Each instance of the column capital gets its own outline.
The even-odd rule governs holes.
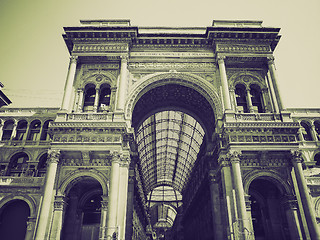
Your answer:
[[[275,60],[274,56],[268,56],[267,58],[269,66],[270,65],[274,64],[274,60]]]
[[[107,211],[108,209],[108,196],[104,195],[102,195],[101,198],[102,198],[101,202],[101,206],[102,210],[103,210]]]
[[[63,195],[57,195],[55,196],[54,205],[54,211],[64,211],[65,208],[67,204],[66,201],[66,197]]]
[[[129,58],[129,56],[127,55],[122,55],[120,56],[121,62],[127,62]]]
[[[219,177],[217,172],[215,171],[211,171],[213,170],[209,171],[208,178],[208,179],[211,184],[215,184],[219,182]]]
[[[240,153],[236,151],[229,151],[228,155],[227,153],[227,158],[230,160],[231,164],[234,163],[239,163],[240,161],[240,159],[241,153]]]
[[[302,163],[303,161],[302,155],[302,151],[300,150],[291,150],[291,158],[294,163]]]
[[[60,150],[55,150],[49,149],[48,152],[48,163],[57,163],[59,162],[60,154],[61,156]]]
[[[128,164],[129,166],[130,162],[130,154],[126,153],[113,152],[111,161],[113,162],[117,162],[121,164]]]
[[[217,56],[216,61],[217,59],[218,64],[224,64],[224,60],[226,59],[226,56]]]
[[[221,157],[219,157],[218,162],[221,167],[227,167],[231,165],[230,160],[225,156]]]
[[[78,60],[78,56],[70,56],[70,63],[75,64],[76,64]]]

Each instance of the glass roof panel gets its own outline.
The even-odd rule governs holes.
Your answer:
[[[164,182],[168,183],[177,188],[176,190],[181,192],[185,186],[187,176],[189,176],[195,161],[204,137],[204,131],[200,124],[191,116],[179,111],[162,111],[152,115],[143,122],[139,127],[136,133],[136,137],[140,159],[141,169],[147,192],[152,191],[155,183],[158,185],[163,184]]]

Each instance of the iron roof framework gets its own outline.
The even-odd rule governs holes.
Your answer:
[[[142,177],[146,190],[147,194],[156,187],[164,185],[170,186],[181,193],[185,186],[191,173],[192,169],[197,157],[205,133],[199,122],[189,115],[179,111],[162,111],[152,115],[143,122],[138,128],[136,132],[136,140],[138,147]]]

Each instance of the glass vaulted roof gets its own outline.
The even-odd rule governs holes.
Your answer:
[[[170,186],[181,193],[187,182],[195,162],[203,140],[204,135],[204,131],[200,124],[191,116],[185,113],[178,111],[162,111],[152,115],[143,122],[136,131],[136,139],[140,160],[141,171],[144,184],[146,188],[146,193],[148,193],[156,187],[164,185]]]

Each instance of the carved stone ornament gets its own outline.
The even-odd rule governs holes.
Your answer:
[[[235,162],[234,163],[240,162],[240,156],[241,154],[239,152],[235,151],[230,151],[227,155],[227,157],[230,161],[231,163]]]
[[[60,150],[53,150],[49,149],[48,152],[48,163],[57,163],[59,162],[60,154]]]
[[[228,158],[226,157],[220,157],[218,160],[218,162],[221,167],[225,167],[230,166],[230,162]]]
[[[292,150],[291,153],[291,157],[293,162],[300,163],[304,162],[303,161],[302,154],[301,150]]]

